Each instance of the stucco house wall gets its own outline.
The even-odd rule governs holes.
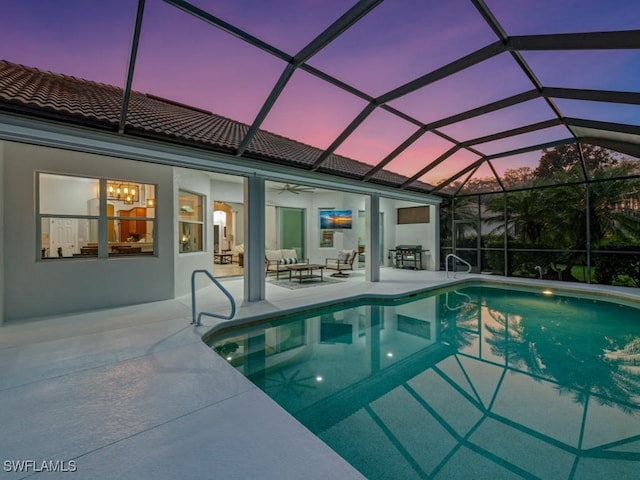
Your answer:
[[[164,166],[80,152],[5,141],[0,141],[0,151],[4,151],[4,185],[2,197],[5,206],[3,232],[4,247],[5,301],[5,321],[140,303],[172,298],[174,291],[174,192],[172,168]],[[91,258],[40,260],[38,240],[36,236],[36,200],[35,189],[37,172],[84,176],[96,178],[117,178],[157,185],[156,230],[156,255],[98,259]]]

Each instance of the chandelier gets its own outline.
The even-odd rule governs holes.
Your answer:
[[[138,185],[124,182],[112,181],[107,181],[107,199],[121,201],[125,204],[133,204],[139,201],[139,197],[140,189]]]

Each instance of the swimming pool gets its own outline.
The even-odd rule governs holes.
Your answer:
[[[370,479],[455,478],[548,478],[569,479],[640,478],[640,310],[629,305],[553,292],[470,285],[455,289],[441,290],[394,301],[377,301],[329,307],[214,334],[206,340],[209,345],[363,474]]]

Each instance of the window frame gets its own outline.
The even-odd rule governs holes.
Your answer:
[[[206,252],[206,222],[207,216],[205,213],[207,202],[207,195],[182,188],[178,188],[177,203],[177,247],[179,255],[185,254],[200,253]],[[183,194],[194,196],[199,200],[199,219],[187,219],[181,216],[180,198],[184,195]],[[183,224],[192,225],[196,225],[200,227],[200,248],[196,250],[190,248],[187,250],[183,250],[183,246],[187,244],[182,238]],[[194,242],[187,242],[190,245]]]
[[[123,255],[109,251],[108,226],[109,220],[120,221],[125,218],[117,215],[107,216],[107,182],[115,180],[111,178],[104,178],[97,176],[39,170],[35,172],[35,234],[36,238],[35,247],[35,253],[36,261],[43,262],[54,260],[90,260],[129,257],[151,256],[158,257],[157,244],[157,216],[155,212],[157,206],[154,202],[154,217],[133,217],[137,221],[152,222],[151,242],[153,246],[153,252],[130,253]],[[75,214],[41,213],[41,193],[42,183],[40,178],[44,175],[84,179],[98,182],[98,214]],[[42,222],[47,219],[71,219],[93,221],[97,221],[97,238],[98,250],[96,255],[48,256],[43,255],[44,246],[42,240]],[[152,183],[144,183],[132,180],[123,180],[123,182],[140,184],[143,189],[146,185],[154,187],[154,196],[157,196],[158,186]]]

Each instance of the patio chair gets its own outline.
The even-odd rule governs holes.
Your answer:
[[[357,250],[342,250],[338,252],[338,258],[325,258],[325,268],[329,270],[335,270],[337,271],[330,276],[337,277],[345,277],[349,275],[344,271],[353,271],[353,263],[355,259],[357,254]]]

